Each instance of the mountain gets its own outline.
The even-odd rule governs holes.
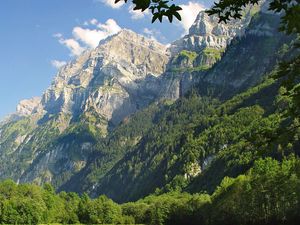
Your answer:
[[[0,179],[11,178],[18,182],[33,182],[40,185],[49,182],[58,190],[75,191],[79,193],[86,192],[92,196],[104,194],[119,202],[135,200],[157,191],[158,193],[176,189],[195,191],[203,190],[212,191],[225,175],[236,175],[246,170],[252,162],[252,157],[245,166],[231,171],[225,165],[228,161],[217,160],[223,149],[230,149],[240,144],[235,138],[240,133],[254,132],[250,128],[255,124],[268,120],[267,116],[275,113],[274,103],[279,84],[265,78],[275,67],[277,63],[286,53],[283,48],[293,39],[277,32],[280,16],[266,13],[258,7],[245,9],[244,18],[238,23],[218,24],[215,16],[210,17],[201,12],[185,37],[173,43],[170,48],[125,29],[101,42],[97,48],[87,51],[59,71],[50,87],[46,90],[42,97],[21,101],[17,108],[17,112],[0,124]],[[234,131],[228,131],[229,124]],[[263,95],[272,92],[271,96]],[[224,167],[224,171],[217,170]]]
[[[69,63],[60,70],[51,85],[45,92],[41,98],[36,98],[21,101],[17,108],[17,113],[13,116],[20,119],[15,120],[7,120],[1,127],[0,147],[1,169],[0,177],[5,178],[9,177],[22,182],[36,182],[40,184],[46,182],[55,182],[57,186],[76,171],[81,169],[85,165],[91,146],[96,143],[96,139],[104,137],[108,131],[117,125],[127,116],[144,107],[157,96],[157,87],[150,84],[163,73],[168,57],[165,46],[128,30],[123,30],[100,43],[97,48],[85,52],[75,60]],[[87,136],[81,140],[73,140],[69,143],[64,142],[68,140],[65,136],[78,128]],[[55,177],[59,177],[57,182]]]
[[[0,141],[2,167],[0,177],[5,178],[9,177],[21,182],[35,182],[39,184],[50,182],[58,188],[71,178],[73,174],[82,170],[88,162],[91,153],[99,150],[110,136],[111,131],[130,115],[156,101],[165,98],[175,99],[179,98],[178,91],[168,73],[164,73],[176,54],[171,50],[176,44],[170,49],[156,42],[125,29],[101,42],[97,48],[85,52],[76,59],[65,66],[59,71],[51,85],[41,97],[21,101],[17,108],[17,112],[4,122],[0,129],[2,134]],[[207,17],[198,16],[190,35],[196,30],[200,20],[206,23]],[[122,150],[115,159],[110,159],[111,166],[126,152]],[[146,132],[142,128],[139,132]],[[107,159],[102,154],[102,159]],[[205,15],[201,11],[200,15]],[[224,36],[223,32],[220,36]]]

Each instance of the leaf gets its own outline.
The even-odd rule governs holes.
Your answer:
[[[158,18],[161,23],[165,12],[166,11],[161,11],[163,12],[160,12]]]
[[[152,18],[152,22],[153,24],[156,20],[157,18],[158,20],[159,14],[157,13],[155,13]]]
[[[172,23],[173,19],[173,15],[171,14],[169,14],[167,15],[170,23]]]
[[[181,17],[179,13],[178,12],[174,12],[174,16],[180,21],[181,21]]]
[[[132,2],[136,5],[133,10],[137,10],[141,9],[143,11],[149,8],[151,3],[151,0],[141,0],[143,1],[139,0],[133,0]]]

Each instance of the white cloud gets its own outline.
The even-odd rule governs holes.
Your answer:
[[[72,32],[75,39],[80,41],[86,45],[91,48],[93,48],[97,47],[100,41],[108,37],[109,36],[114,34],[120,31],[121,29],[118,25],[113,19],[109,19],[103,24],[99,23],[95,20],[92,20],[89,22],[93,21],[93,25],[97,25],[97,29],[87,29],[80,27],[75,27]]]
[[[187,3],[189,4],[184,4],[179,6],[183,9],[180,11],[179,12],[183,20],[178,23],[184,28],[185,32],[188,32],[189,29],[194,22],[197,16],[200,11],[205,9],[206,8],[202,5],[196,2],[191,2],[191,1]]]
[[[76,39],[81,41],[89,47],[91,48],[95,48],[98,44],[101,39],[103,39],[103,35],[102,32],[94,29],[95,30],[86,29],[79,27],[75,27],[73,30],[73,34]]]
[[[59,43],[63,45],[69,49],[71,53],[71,56],[77,56],[81,54],[85,49],[85,48],[80,45],[76,40],[72,38],[68,39],[65,39],[61,33],[57,33],[52,36],[58,39]]]
[[[143,30],[143,34],[144,33],[148,35],[152,35],[153,34],[153,30],[147,29],[149,28],[144,28]]]
[[[80,45],[76,40],[72,38],[68,39],[65,39],[61,37],[59,40],[59,44],[60,43],[65,46],[71,51],[71,55],[74,56],[78,56],[82,54],[85,49],[85,48]]]
[[[62,38],[63,36],[61,33],[57,33],[53,35],[53,37],[58,38]]]
[[[88,20],[90,21],[86,21],[82,24],[85,26],[94,25],[94,26],[98,24],[98,20],[94,18],[92,19]]]
[[[131,14],[131,18],[134,20],[142,19],[143,18],[147,15],[149,15],[149,11],[147,8],[146,10],[142,12],[141,10],[133,10],[134,6],[132,5],[130,5],[128,9],[130,14]]]
[[[59,43],[67,47],[71,52],[71,56],[78,56],[83,53],[82,52],[88,48],[93,48],[97,47],[100,41],[106,38],[111,35],[115,34],[121,30],[120,26],[116,23],[116,21],[112,19],[108,19],[104,24],[99,23],[96,19],[91,19],[90,21],[86,21],[83,25],[92,25],[96,28],[91,29],[87,28],[83,28],[78,26],[73,28],[73,29],[72,33],[73,37],[68,39],[65,39],[61,33],[57,33],[53,35],[54,37],[58,39]]]
[[[114,34],[120,31],[121,29],[120,27],[115,20],[111,19],[108,19],[104,24],[100,24],[99,22],[98,27],[99,29],[107,33],[107,36]]]
[[[166,41],[166,37],[164,36],[163,35],[159,30],[155,29],[144,28],[143,30],[143,34],[147,37],[156,41],[166,42],[164,41]]]
[[[52,60],[51,63],[51,65],[57,69],[59,69],[65,65],[66,65],[66,61]]]
[[[110,7],[115,9],[119,8],[124,5],[125,1],[123,0],[122,0],[117,3],[115,3],[115,0],[100,0],[101,2]]]
[[[90,20],[89,23],[93,25],[94,25],[98,24],[98,20],[94,18]]]

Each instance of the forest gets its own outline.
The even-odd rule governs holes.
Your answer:
[[[85,194],[79,196],[75,193],[62,192],[56,195],[52,186],[47,184],[43,187],[27,184],[18,185],[9,179],[0,183],[0,220],[2,224],[34,224],[53,223],[72,224],[76,223],[91,224],[151,224],[155,225],[170,224],[205,224],[210,225],[221,224],[298,224],[300,217],[299,213],[300,207],[300,159],[291,154],[280,162],[271,158],[258,159],[247,173],[234,178],[225,177],[221,183],[211,195],[204,193],[191,194],[173,191],[165,194],[154,194],[138,201],[121,204],[116,203],[104,196],[100,196],[95,199],[91,199]]]

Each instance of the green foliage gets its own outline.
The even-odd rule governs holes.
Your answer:
[[[132,3],[135,5],[134,10],[138,10],[145,11],[146,9],[150,9],[153,15],[152,19],[152,23],[156,21],[158,19],[161,23],[163,18],[163,17],[167,17],[171,23],[173,21],[173,17],[175,17],[179,20],[181,20],[181,15],[177,12],[183,9],[177,5],[173,4],[169,4],[169,1],[159,0],[145,0],[141,1],[137,0],[132,0]],[[117,3],[121,1],[122,0],[115,0],[115,3]],[[127,2],[127,0],[123,1]]]
[[[216,59],[216,61],[221,59],[222,54],[224,51],[224,49],[220,49],[219,51],[219,49],[209,48],[205,48],[203,51],[203,53],[207,56],[208,56],[212,57]]]
[[[99,198],[92,200],[88,198],[84,195],[80,197],[75,193],[70,193],[62,192],[56,195],[51,186],[47,185],[43,188],[34,185],[26,184],[18,185],[8,179],[7,181],[0,183],[0,223],[9,224],[30,224],[53,223],[73,224],[77,223],[98,224],[120,224],[130,222],[134,222],[133,219],[128,216],[123,216],[122,213],[121,207],[109,199],[104,196],[100,196]]]
[[[215,111],[213,109],[217,102],[208,98],[202,98],[192,93],[189,97],[183,98],[172,105],[164,107],[159,114],[154,115],[156,119],[150,128],[142,137],[118,163],[105,177],[100,186],[99,191],[106,193],[115,200],[122,201],[136,199],[155,191],[155,187],[159,187],[172,181],[175,176],[183,173],[184,159],[184,155],[181,155],[181,147],[186,140],[187,136],[192,133],[197,126],[208,126],[209,115]],[[119,183],[127,183],[122,189],[118,189]],[[178,183],[185,187],[184,182],[178,180],[172,184]],[[175,185],[171,185],[169,189],[176,189]],[[113,194],[115,189],[118,195]],[[133,177],[137,179],[133,182]]]
[[[90,170],[87,176],[82,175],[82,179],[90,188],[97,182],[97,190],[92,192],[106,194],[117,202],[136,200],[151,193],[162,193],[170,191],[212,192],[225,176],[235,177],[247,171],[258,158],[271,156],[279,160],[291,153],[299,153],[298,147],[300,134],[298,124],[298,120],[284,113],[292,101],[290,96],[285,95],[286,91],[279,88],[280,80],[275,80],[275,74],[279,73],[275,69],[262,83],[243,92],[224,102],[220,102],[206,97],[200,97],[195,90],[175,102],[158,107],[154,105],[145,109],[127,120],[108,138],[109,142],[102,145],[101,152],[96,162],[89,165]],[[109,167],[105,169],[108,159],[102,156],[104,151],[118,155],[116,164],[112,163]],[[122,189],[118,188],[120,183],[125,185]]]
[[[185,50],[182,50],[178,55],[178,57],[185,57],[187,58],[192,62],[195,60],[198,55],[196,52],[189,51]]]
[[[189,72],[196,72],[205,71],[211,68],[216,62],[220,60],[222,55],[224,51],[224,49],[205,48],[200,52],[198,52],[183,50],[176,55],[172,60],[172,65],[170,71],[178,73]]]
[[[86,168],[81,171],[63,186],[63,190],[73,191],[81,193],[85,191],[87,192],[92,191],[92,186],[107,174],[112,168],[125,154],[127,152],[140,141],[144,134],[147,133],[155,121],[158,113],[162,109],[173,102],[163,102],[161,103],[156,103],[152,104],[145,110],[141,110],[131,117],[125,118],[119,126],[104,138],[96,138],[96,143],[92,153],[91,153],[93,160]],[[85,132],[79,132],[80,136],[84,135]],[[81,185],[78,185],[78,180],[80,180]]]
[[[246,224],[294,224],[298,216],[297,211],[299,208],[299,174],[299,159],[292,156],[283,160],[282,163],[270,158],[260,159],[256,161],[252,169],[246,174],[230,180],[224,179],[221,185],[213,195],[214,209],[213,213],[219,223],[226,221],[228,225],[233,223]]]
[[[122,223],[122,217],[121,210],[120,206],[119,206],[111,200],[104,196],[101,196],[93,200],[87,200],[87,201],[83,199],[83,202],[80,202],[80,221],[84,223],[101,224],[113,224]]]
[[[281,162],[271,158],[259,159],[248,172],[235,178],[225,177],[212,195],[204,194],[191,194],[179,192],[171,192],[160,195],[151,195],[136,202],[131,202],[119,205],[102,195],[95,199],[90,199],[86,194],[80,197],[76,194],[62,192],[56,195],[51,186],[47,185],[43,188],[30,184],[18,185],[8,180],[0,183],[0,222],[10,224],[26,224],[55,223],[72,224],[76,223],[95,224],[148,224],[158,225],[201,224],[205,225],[232,224],[250,225],[259,224],[295,224],[299,219],[300,201],[300,159],[291,154]]]

